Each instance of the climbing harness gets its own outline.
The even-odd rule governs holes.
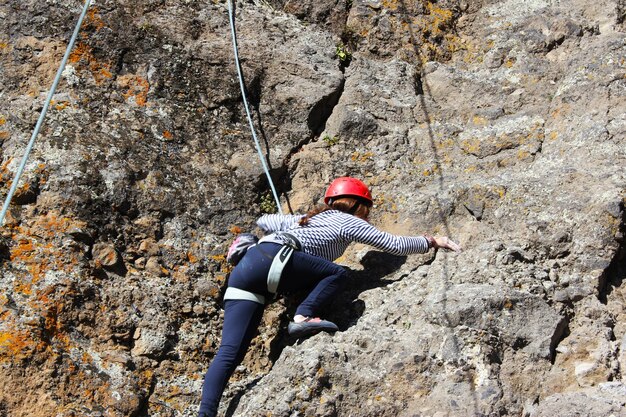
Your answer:
[[[224,297],[224,300],[243,300],[252,301],[264,305],[265,303],[265,296],[248,291],[233,287],[227,287]]]
[[[292,247],[286,245],[281,247],[281,248],[274,258],[269,270],[267,280],[267,285],[269,293],[275,294],[277,290],[283,270],[285,266],[291,257],[294,251],[293,247]]]
[[[267,288],[269,293],[275,295],[277,291],[283,271],[295,250],[301,250],[301,245],[296,237],[286,232],[277,232],[261,239],[259,243],[267,242],[282,243],[282,247],[274,257],[268,273],[267,282]],[[266,300],[264,296],[259,294],[233,287],[228,287],[224,296],[224,300],[246,300],[255,302],[264,305]]]
[[[93,0],[86,0],[81,14],[79,18],[57,73],[47,97],[40,115],[19,167],[13,180],[12,185],[4,203],[0,217],[0,227],[4,224],[5,217],[12,199],[17,189],[19,181],[24,170],[26,164],[44,120],[53,96],[59,83],[69,57],[79,33],[83,21]]]
[[[248,104],[239,57],[236,36],[233,7],[232,0],[228,0],[228,10],[230,26],[234,52],[235,64],[238,74],[240,87],[243,101],[247,117],[251,131],[259,157],[270,186],[277,207],[281,214],[283,213],[278,195],[273,182],[259,143],[251,116]]]
[[[276,232],[274,235],[280,238],[284,243],[279,251],[275,256],[269,270],[268,274],[267,283],[268,291],[274,295],[277,291],[282,274],[284,268],[290,259],[295,250],[301,250],[301,245],[296,237],[286,232]],[[259,242],[270,241],[271,235],[266,238],[261,239]]]

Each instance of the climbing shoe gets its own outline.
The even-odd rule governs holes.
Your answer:
[[[303,321],[298,323],[294,322],[289,323],[288,327],[288,331],[289,335],[297,338],[306,337],[316,334],[322,331],[329,332],[334,332],[338,330],[337,325],[331,322],[326,320],[322,320],[318,318],[308,318]]]

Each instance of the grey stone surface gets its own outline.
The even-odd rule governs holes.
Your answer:
[[[337,323],[342,331],[297,342],[287,337],[285,328],[298,298],[280,299],[269,306],[251,349],[226,390],[220,413],[229,416],[476,416],[623,415],[624,401],[626,170],[626,41],[623,2],[473,1],[270,1],[238,1],[236,15],[241,58],[255,124],[286,210],[304,211],[319,203],[328,181],[343,174],[361,177],[376,197],[371,222],[391,233],[450,235],[465,251],[396,258],[357,244],[337,261],[351,270],[349,286],[323,315]],[[2,231],[0,241],[0,416],[193,416],[197,411],[203,374],[218,348],[222,321],[221,297],[229,271],[223,255],[234,234],[252,229],[257,216],[268,209],[269,190],[248,130],[233,62],[225,1],[137,1],[97,0],[91,8]],[[79,1],[0,1],[0,195],[6,194],[80,9]]]

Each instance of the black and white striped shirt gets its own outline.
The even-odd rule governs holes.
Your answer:
[[[332,261],[343,254],[351,242],[356,242],[370,245],[376,248],[395,255],[404,255],[427,252],[429,248],[427,239],[422,236],[409,237],[395,235],[381,231],[358,217],[336,210],[328,210],[311,217],[307,225],[301,226],[297,223],[304,215],[293,215],[271,214],[265,215],[258,219],[257,224],[266,232],[286,231],[293,235],[300,241],[303,251]],[[280,242],[279,237],[274,241],[271,236],[267,240]]]

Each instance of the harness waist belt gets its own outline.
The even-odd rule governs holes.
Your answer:
[[[227,287],[224,297],[224,300],[246,300],[255,302],[264,305],[265,303],[265,296],[251,292],[237,288],[233,287]]]
[[[287,232],[275,232],[261,238],[257,243],[276,243],[280,245],[285,245],[293,247],[296,250],[302,250],[302,246],[299,240],[293,235]]]

